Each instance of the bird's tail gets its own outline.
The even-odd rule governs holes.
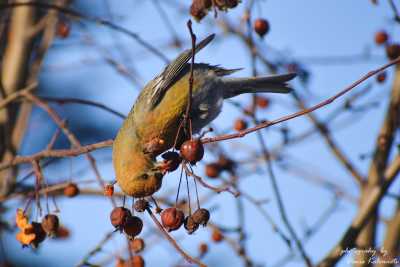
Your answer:
[[[291,87],[286,83],[295,77],[296,77],[296,73],[287,73],[289,74],[255,77],[245,78],[222,78],[224,90],[224,98],[229,98],[245,93],[261,93],[265,92],[276,93],[288,93],[292,91]]]

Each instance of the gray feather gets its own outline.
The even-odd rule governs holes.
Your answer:
[[[229,98],[245,93],[262,93],[266,92],[273,93],[288,93],[293,90],[287,82],[296,77],[296,73],[289,73],[287,74],[256,77],[244,78],[222,78],[223,86],[223,95],[224,99]]]
[[[152,95],[150,99],[150,104],[153,109],[161,100],[165,93],[168,89],[176,80],[180,76],[181,72],[185,69],[186,64],[188,63],[192,56],[192,49],[187,49],[180,54],[176,59],[167,66],[160,75],[155,78],[155,82],[153,86],[153,90]],[[195,49],[195,53],[199,52],[203,48],[209,44],[214,38],[216,34],[211,34],[203,40],[196,45]]]

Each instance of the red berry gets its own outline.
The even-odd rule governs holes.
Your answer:
[[[117,228],[120,229],[125,224],[126,220],[130,215],[131,217],[131,212],[127,209],[123,207],[117,207],[113,209],[110,215],[110,220],[112,225]]]
[[[130,242],[131,250],[132,248],[133,252],[138,253],[144,250],[145,246],[144,240],[141,238],[136,238],[131,241]]]
[[[128,216],[126,219],[124,226],[123,224],[123,229],[124,231],[129,237],[134,238],[135,236],[139,235],[142,230],[143,226],[143,222],[142,221],[139,217],[135,216]]]
[[[205,166],[205,173],[208,177],[213,178],[214,178],[218,177],[221,171],[221,168],[219,164],[217,163],[210,163]]]
[[[382,30],[383,31],[378,31],[375,35],[375,43],[379,45],[385,44],[388,40],[389,38],[389,34],[388,36],[387,32]]]
[[[211,237],[214,242],[218,242],[217,243],[222,241],[224,237],[220,230],[218,229],[214,229],[212,233],[212,236]]]
[[[270,103],[270,100],[267,98],[261,96],[257,96],[256,99],[256,103],[259,108],[263,108],[263,109],[268,107]]]
[[[386,53],[388,58],[392,60],[393,60],[399,57],[400,55],[400,45],[398,44],[393,44],[386,46]]]
[[[270,28],[269,22],[267,20],[260,18],[259,18],[254,21],[254,25],[253,26],[256,33],[261,37],[262,37],[269,32]]]
[[[210,218],[210,214],[208,210],[203,208],[199,208],[201,209],[198,209],[193,213],[191,217],[192,217],[193,221],[197,224],[201,225],[206,226]]]
[[[160,156],[164,159],[163,164],[163,170],[169,172],[175,171],[179,166],[182,160],[182,159],[177,152],[168,151]]]
[[[79,194],[79,190],[78,186],[74,183],[69,183],[64,189],[64,195],[68,197],[74,197]]]
[[[134,255],[132,259],[132,267],[144,267],[145,265],[145,263],[143,257],[139,255]]]
[[[204,149],[203,145],[199,139],[190,139],[192,140],[188,140],[183,143],[180,149],[180,153],[182,157],[184,159],[192,164],[194,164],[202,159],[204,155]]]
[[[237,119],[234,123],[234,129],[238,131],[241,131],[246,129],[247,127],[247,122],[245,120],[241,119]]]
[[[166,209],[162,211],[161,216],[162,225],[168,230],[166,231],[173,231],[179,229],[183,223],[184,219],[184,215],[183,211],[180,210],[173,207]]]
[[[67,22],[63,21],[59,21],[59,23],[57,25],[57,30],[56,28],[57,34],[60,38],[67,38],[69,36],[70,32],[70,26]]]
[[[114,187],[113,184],[106,184],[103,189],[103,192],[105,196],[109,197],[113,196],[114,191]]]
[[[192,234],[198,229],[199,225],[200,224],[196,223],[193,217],[194,216],[189,216],[185,218],[184,223],[184,227],[187,231],[188,234]]]
[[[379,83],[383,83],[386,79],[386,72],[383,72],[379,73],[376,77],[377,82]]]
[[[205,243],[200,243],[199,248],[200,255],[203,255],[201,256],[205,255],[208,251],[208,245]]]
[[[41,224],[43,229],[47,234],[52,236],[55,235],[58,230],[59,226],[59,220],[57,216],[53,214],[48,214],[42,219],[42,223]]]

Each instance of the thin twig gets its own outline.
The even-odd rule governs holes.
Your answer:
[[[192,24],[191,20],[188,20],[187,25],[188,28],[190,33],[192,46],[192,54],[190,68],[189,83],[189,87],[188,102],[186,108],[184,122],[184,129],[186,130],[188,126],[188,121],[190,129],[189,127],[190,138],[192,138],[192,129],[190,121],[190,114],[192,103],[192,96],[194,79],[193,75],[194,67],[195,54],[196,36],[193,32],[192,28]]]
[[[206,143],[216,142],[226,140],[243,137],[251,133],[267,127],[293,119],[304,115],[314,111],[332,103],[337,99],[347,93],[366,80],[380,72],[396,64],[400,63],[400,58],[398,58],[374,70],[369,72],[353,83],[335,95],[315,105],[310,108],[299,111],[282,117],[275,120],[265,122],[259,124],[255,126],[242,131],[236,133],[223,135],[210,138],[204,138],[201,140],[203,144]]]
[[[150,208],[148,206],[146,209],[151,218],[156,225],[157,227],[164,236],[171,244],[182,256],[182,257],[190,263],[199,265],[200,266],[205,267],[206,265],[199,260],[188,255],[177,243],[166,231],[152,212]]]
[[[123,27],[113,23],[107,20],[93,16],[86,15],[75,10],[61,6],[47,3],[35,2],[25,2],[23,3],[14,3],[0,4],[0,9],[5,9],[12,8],[20,6],[34,6],[40,8],[50,9],[54,9],[58,11],[69,15],[75,17],[83,19],[102,25],[106,26],[112,29],[127,35],[132,38],[155,55],[166,63],[170,62],[163,53],[162,53],[156,48],[149,43],[143,40],[138,34],[134,33],[127,29]]]
[[[203,181],[203,179],[199,176],[190,171],[187,166],[183,164],[183,167],[185,171],[188,175],[193,177],[203,186],[216,192],[216,193],[227,192],[231,193],[232,195],[236,197],[240,196],[240,192],[235,192],[228,187],[225,187],[221,188],[212,186]]]

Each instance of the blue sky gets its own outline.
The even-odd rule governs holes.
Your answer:
[[[386,61],[383,49],[376,46],[373,41],[374,32],[385,28],[396,41],[397,33],[391,21],[392,14],[385,0],[376,7],[367,1],[322,1],[270,0],[257,2],[253,15],[268,19],[271,25],[271,31],[264,40],[256,39],[262,46],[267,57],[276,58],[284,55],[287,60],[300,60],[311,73],[309,86],[306,90],[298,81],[293,82],[296,90],[314,104],[334,94],[363,75]],[[130,39],[100,26],[87,23],[84,31],[75,21],[72,26],[72,35],[66,40],[57,40],[47,55],[40,79],[42,94],[60,96],[77,96],[106,103],[117,110],[127,114],[140,89],[138,85],[119,75],[102,60],[105,51],[114,58],[134,68],[140,75],[141,85],[151,79],[164,67],[164,63],[150,54]],[[81,197],[71,200],[59,199],[61,221],[73,230],[70,241],[47,241],[35,255],[26,249],[22,251],[12,235],[7,236],[7,250],[12,257],[26,257],[31,262],[47,262],[48,266],[73,266],[112,228],[107,219],[112,206],[105,198]],[[372,90],[360,103],[380,102],[378,107],[352,116],[345,114],[333,124],[334,138],[363,174],[367,173],[369,161],[359,159],[360,154],[370,153],[382,118],[391,82],[378,87],[373,79],[365,83],[373,86]],[[332,193],[300,178],[298,173],[292,174],[283,171],[279,164],[273,163],[289,218],[300,237],[305,224],[313,224],[332,203]],[[282,155],[290,164],[316,176],[320,176],[340,186],[353,196],[358,196],[358,190],[352,179],[331,154],[319,137],[315,135],[301,144],[292,146],[284,151]],[[171,60],[180,50],[165,48],[164,43],[171,35],[157,14],[151,1],[109,1],[115,22],[139,34],[142,38],[159,47]],[[211,15],[201,23],[194,23],[194,31],[201,37],[213,32],[217,34],[216,41],[200,53],[196,60],[231,68],[244,67],[236,76],[250,75],[250,63],[247,50],[237,38],[223,35]],[[245,202],[246,208],[245,220],[248,232],[248,253],[255,261],[270,266],[287,254],[287,247],[250,203]],[[345,200],[339,202],[339,208],[305,246],[307,252],[314,261],[321,259],[338,240],[355,214],[357,206]],[[118,118],[92,108],[80,108],[78,116],[72,109],[76,106],[66,107],[56,107],[63,116],[73,115],[69,123],[78,129],[83,129],[87,119],[92,127],[85,139],[87,143],[113,137],[122,121]],[[246,165],[242,174],[241,188],[253,196],[271,199],[265,208],[282,229],[283,227],[266,171],[259,175]],[[47,123],[46,114],[35,110],[30,126],[33,131],[46,126],[47,131],[28,135],[24,143],[23,153],[29,154],[42,148],[53,133],[55,126]],[[212,220],[227,226],[236,226],[235,202],[230,194],[219,194],[204,206],[215,210],[212,214]],[[144,254],[148,266],[171,266],[179,257],[168,243],[160,239],[148,238],[155,243]],[[227,244],[210,244],[210,252],[203,261],[211,266],[243,266]],[[289,96],[272,96],[273,107],[259,114],[260,118],[273,119],[297,110]],[[186,24],[188,17],[185,9],[178,11],[173,4],[166,4],[162,1],[176,32],[186,41],[185,47],[189,46]],[[202,229],[192,236],[186,236],[182,230],[173,234],[188,251],[197,251],[198,242],[209,240],[209,230]],[[233,157],[241,158],[237,148],[243,147],[258,150],[256,135],[252,134],[242,139],[224,143],[224,147]],[[355,55],[367,52],[378,57],[362,62],[352,62],[315,64],[315,58]],[[223,112],[215,122],[221,129],[230,129],[234,119],[242,115],[230,104],[225,104]],[[113,179],[110,148],[95,153],[103,176],[109,180]],[[45,171],[48,179],[61,180],[70,179],[69,160]],[[96,2],[96,8],[87,8],[94,3],[90,1],[77,1],[76,6],[92,14],[107,18],[104,1]],[[94,178],[81,157],[72,160],[72,174],[83,168],[77,179]],[[157,194],[174,196],[178,179],[176,174],[170,174],[165,179],[163,189]],[[299,118],[285,123],[293,135],[301,132],[311,126],[306,118]],[[281,141],[277,125],[265,131],[266,142],[271,149]],[[117,253],[126,242],[118,236],[105,248],[108,253]],[[315,113],[322,119],[343,103],[343,99]],[[244,2],[236,10],[222,15],[235,22],[239,22]],[[384,216],[390,216],[394,203],[386,199],[381,211]],[[155,229],[146,216],[142,216],[145,221],[145,237]],[[84,38],[86,30],[95,41],[96,47],[86,44]],[[250,103],[250,96],[241,96],[234,100]],[[303,266],[302,261],[291,262],[288,266]],[[209,153],[203,161],[208,162],[214,159]],[[339,266],[348,266],[348,259],[344,259]],[[201,165],[195,169],[201,175],[203,169]],[[100,135],[93,134],[96,129],[103,131]],[[200,188],[201,194],[208,194],[206,189]],[[177,1],[183,5],[189,1]],[[399,188],[399,182],[391,188]],[[356,90],[364,90],[362,85]],[[99,53],[99,46],[104,53]]]

